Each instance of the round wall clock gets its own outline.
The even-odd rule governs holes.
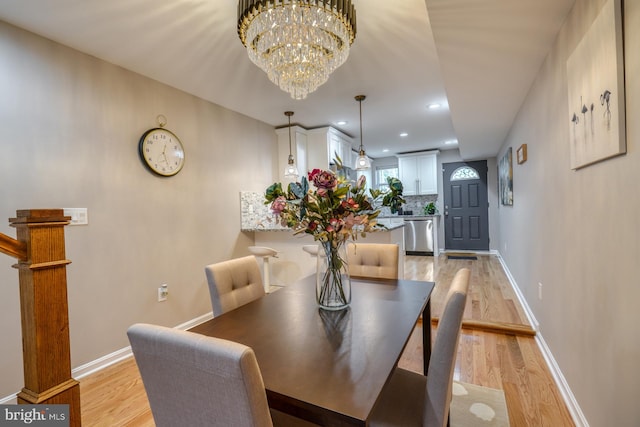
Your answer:
[[[143,162],[150,171],[158,175],[166,177],[176,175],[183,167],[185,160],[185,154],[183,146],[178,137],[170,131],[161,127],[165,124],[160,122],[160,127],[147,130],[141,137],[139,143],[139,154]]]

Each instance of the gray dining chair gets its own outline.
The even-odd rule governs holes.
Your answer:
[[[349,275],[355,277],[379,278],[398,279],[398,273],[399,245],[395,244],[367,243],[349,243],[347,246],[347,259],[349,267]]]
[[[270,410],[262,377],[255,354],[251,348],[242,344],[222,339],[160,326],[140,323],[131,326],[127,332],[131,346],[148,398],[155,424],[159,427],[189,426],[194,427],[206,426],[211,427],[308,427],[312,424],[284,413]]]
[[[412,427],[443,427],[448,425],[449,412],[452,395],[453,376],[463,313],[465,308],[469,284],[470,271],[466,267],[458,271],[453,280],[445,301],[445,307],[439,322],[428,368],[428,376],[399,368],[395,369],[390,380],[385,387],[373,412],[369,425],[373,427],[389,427],[393,426]],[[430,322],[424,322],[422,327],[430,327]]]
[[[214,317],[220,315],[228,311],[264,296],[265,292],[259,266],[256,259],[252,254],[248,256],[208,265],[204,268],[208,284]]]
[[[127,333],[146,391],[155,423],[158,427],[191,426],[226,426],[273,427],[263,381],[253,350],[245,345],[221,339],[149,324],[135,324],[128,329]]]

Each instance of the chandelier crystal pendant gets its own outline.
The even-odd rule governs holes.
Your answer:
[[[355,95],[355,100],[359,102],[360,116],[360,141],[359,154],[356,160],[355,167],[356,170],[366,170],[371,168],[371,164],[369,159],[364,149],[363,143],[362,120],[362,101],[367,97],[364,95]]]
[[[284,177],[289,178],[298,179],[299,173],[295,163],[294,157],[292,154],[292,150],[291,127],[291,116],[295,113],[291,111],[287,111],[284,113],[288,118],[289,122],[288,126],[289,140],[289,150],[288,163],[285,169],[284,173]]]
[[[320,86],[326,82],[332,72],[346,61],[356,34],[356,15],[351,0],[238,0],[238,35],[248,52],[249,58],[266,73],[271,81],[296,99],[304,99]]]

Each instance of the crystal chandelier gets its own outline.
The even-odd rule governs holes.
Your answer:
[[[345,62],[356,34],[356,21],[355,10],[350,0],[238,0],[238,33],[241,41],[246,48],[250,59],[266,73],[271,81],[296,99],[303,99],[325,82],[333,71]]]

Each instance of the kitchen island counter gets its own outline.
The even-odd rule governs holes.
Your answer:
[[[291,229],[282,228],[278,229],[257,229],[253,230],[255,245],[269,247],[278,251],[278,256],[270,261],[271,277],[271,284],[281,286],[292,283],[310,274],[315,273],[317,259],[301,249],[305,245],[318,244],[311,235],[303,233],[295,235]],[[404,243],[404,223],[390,225],[389,228],[369,233],[364,238],[360,237],[353,243],[390,243],[399,245],[399,278],[405,277],[403,269],[405,248]],[[262,260],[258,261],[262,269]]]

